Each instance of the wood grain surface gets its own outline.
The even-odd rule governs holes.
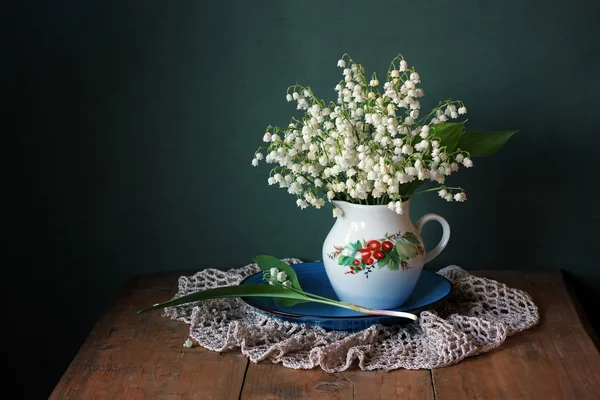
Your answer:
[[[583,325],[561,271],[528,272],[518,271],[475,271],[475,275],[489,277],[529,292],[540,309],[541,321],[538,326],[508,338],[501,347],[489,353],[467,359],[453,366],[432,370],[406,370],[365,372],[355,368],[343,373],[330,374],[319,369],[307,370],[293,370],[267,362],[253,364],[237,351],[220,354],[196,347],[188,349],[181,346],[188,336],[189,326],[163,317],[158,313],[137,315],[136,311],[149,305],[170,298],[176,291],[178,278],[182,272],[135,277],[124,286],[89,336],[51,395],[51,399],[360,399],[600,399],[600,354]]]
[[[400,370],[389,372],[380,371],[366,372],[356,369],[339,373],[327,373],[320,369],[307,370],[301,371],[289,369],[277,364],[267,363],[255,364],[251,363],[248,370],[241,395],[242,400],[307,399],[323,400],[338,399],[434,399],[432,389],[430,370],[422,370],[414,371]]]
[[[171,298],[177,291],[178,273],[136,277],[124,286],[109,309],[92,331],[51,395],[50,399],[105,399],[109,400],[170,399],[238,399],[248,362],[240,352],[231,352],[222,355],[199,347],[185,348],[183,344],[189,333],[188,325],[162,317],[159,312],[137,315],[137,311],[159,301]]]

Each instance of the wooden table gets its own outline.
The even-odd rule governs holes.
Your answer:
[[[600,359],[595,334],[588,329],[578,314],[579,307],[560,271],[531,272],[503,271],[480,271],[473,274],[493,278],[529,292],[540,309],[541,321],[538,326],[508,338],[500,348],[488,353],[467,359],[453,366],[431,370],[398,370],[390,372],[366,372],[356,369],[334,374],[319,370],[293,370],[267,362],[256,364],[249,362],[238,350],[220,354],[199,347],[185,348],[181,345],[188,336],[189,325],[163,318],[159,313],[137,315],[136,311],[157,302],[169,299],[176,293],[177,279],[182,273],[173,273],[136,277],[125,285],[92,331],[51,395],[50,399],[255,399],[259,400],[274,399],[503,399],[600,399]]]

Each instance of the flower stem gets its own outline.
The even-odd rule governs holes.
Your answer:
[[[295,292],[303,295],[311,299],[311,301],[335,306],[344,308],[352,310],[361,313],[371,315],[382,315],[410,319],[414,321],[418,321],[418,316],[414,314],[400,311],[385,310],[373,309],[352,304],[344,302],[340,302],[320,296],[309,293],[304,292],[293,288],[288,288]]]
[[[364,307],[346,303],[339,303],[342,304],[347,304],[349,309],[362,313],[372,315],[383,315],[404,318],[410,319],[414,321],[418,321],[418,316],[414,314],[405,312],[398,311],[386,310],[372,309]]]
[[[442,189],[459,190],[464,190],[460,187],[450,187],[443,185],[445,186],[441,186],[413,193],[413,195],[421,194],[436,191],[438,191]]]

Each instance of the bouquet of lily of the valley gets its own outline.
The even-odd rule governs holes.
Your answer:
[[[278,185],[297,197],[297,205],[303,209],[310,205],[320,209],[327,200],[341,200],[356,204],[385,205],[399,214],[403,213],[402,203],[414,194],[435,191],[446,201],[466,201],[465,191],[460,187],[445,186],[446,177],[462,168],[472,168],[474,157],[491,155],[503,146],[516,131],[487,132],[483,133],[465,132],[465,121],[456,121],[468,111],[461,101],[448,99],[426,114],[421,112],[420,98],[424,96],[420,76],[400,54],[390,62],[385,82],[381,85],[375,73],[368,80],[362,66],[354,62],[347,54],[337,62],[345,78],[335,87],[338,103],[326,103],[308,87],[297,85],[289,87],[286,96],[288,102],[294,101],[304,114],[299,118],[292,118],[287,127],[268,126],[263,138],[267,145],[256,150],[252,163],[255,167],[262,161],[276,165],[271,171],[268,180],[269,185]],[[438,186],[417,193],[419,186],[431,180]],[[334,216],[339,216],[339,210],[334,208]]]

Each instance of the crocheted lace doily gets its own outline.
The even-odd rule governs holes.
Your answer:
[[[328,331],[323,328],[287,322],[259,313],[238,298],[208,300],[194,305],[165,309],[165,316],[190,324],[190,335],[201,347],[220,352],[239,348],[253,363],[268,360],[295,369],[309,369],[319,366],[328,373],[347,370],[355,361],[361,370],[428,369],[443,367],[456,363],[467,357],[489,351],[501,345],[508,336],[536,325],[539,320],[538,309],[527,293],[490,279],[476,277],[456,266],[449,266],[437,272],[452,282],[453,290],[449,298],[434,310],[420,312],[419,321],[393,326],[374,325],[359,332]],[[192,276],[179,278],[179,289],[177,297],[190,293],[215,287],[237,285],[246,277],[260,271],[255,263],[242,268],[225,271],[210,269],[201,271]],[[284,259],[289,264],[301,263],[299,259]]]

